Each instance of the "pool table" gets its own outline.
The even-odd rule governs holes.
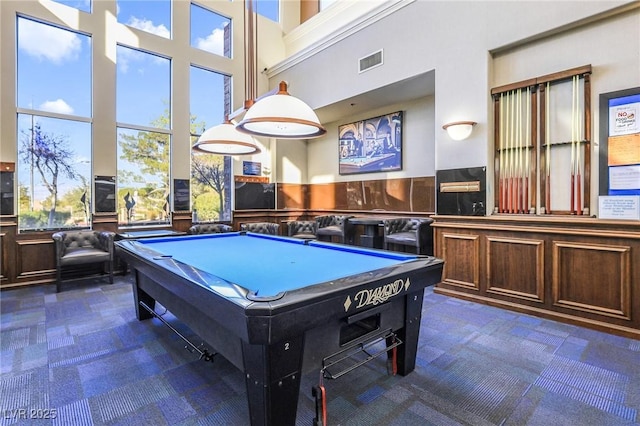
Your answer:
[[[140,304],[153,308],[157,302],[167,309],[216,351],[245,373],[250,420],[252,425],[295,425],[301,375],[314,370],[319,372],[329,364],[332,356],[363,345],[382,336],[382,342],[390,342],[389,335],[401,343],[395,348],[398,374],[405,375],[414,370],[420,324],[424,288],[441,281],[443,261],[438,258],[261,234],[233,233],[196,235],[117,241],[116,254],[125,258],[135,274],[134,287],[135,308],[138,320],[151,318],[152,314]]]

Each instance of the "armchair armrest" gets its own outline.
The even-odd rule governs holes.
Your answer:
[[[66,238],[66,232],[60,231],[53,234],[52,238],[54,241],[55,247],[55,251],[56,259],[58,260],[62,258],[66,252],[66,246],[64,242]]]
[[[110,258],[113,258],[115,233],[110,231],[102,231],[97,233],[98,241],[100,248],[105,251],[109,252]]]

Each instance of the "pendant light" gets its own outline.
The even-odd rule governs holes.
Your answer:
[[[202,153],[225,155],[246,155],[255,154],[261,152],[255,139],[249,135],[238,131],[235,126],[229,120],[227,115],[224,123],[218,125],[206,130],[199,138],[192,148],[192,150]]]
[[[223,123],[206,130],[199,138],[192,148],[196,152],[224,155],[246,155],[255,154],[261,152],[257,142],[251,135],[238,131],[236,127],[229,119],[227,114]],[[252,75],[255,64],[255,51],[254,46],[255,40],[254,29],[255,16],[253,12],[253,0],[245,0],[244,20],[245,26],[245,46],[244,50],[245,56],[245,109],[249,108],[253,103],[255,88],[255,84]]]
[[[326,134],[326,129],[321,125],[315,112],[303,101],[290,95],[287,91],[287,82],[281,81],[279,85],[279,91],[274,94],[260,99],[251,106],[242,120],[237,124],[237,129],[246,133],[258,136],[291,139],[305,139],[318,137]]]
[[[315,112],[303,101],[290,95],[287,91],[287,82],[281,81],[279,85],[279,89],[276,93],[257,99],[256,93],[257,69],[257,35],[254,31],[254,18],[257,26],[257,19],[253,9],[253,0],[246,0],[251,17],[248,22],[247,49],[246,61],[248,71],[246,81],[247,92],[250,96],[245,103],[246,114],[236,127],[239,131],[256,136],[291,139],[302,139],[319,137],[326,133],[326,129],[321,125]]]

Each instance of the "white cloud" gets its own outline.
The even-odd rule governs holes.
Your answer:
[[[141,52],[135,49],[124,47],[118,47],[117,52],[117,65],[121,72],[127,73],[132,62],[144,61],[144,54]]]
[[[45,111],[64,114],[73,114],[74,111],[73,108],[62,99],[58,99],[54,101],[46,101],[40,105],[39,109]]]
[[[170,38],[170,32],[163,24],[157,25],[159,26],[154,25],[153,21],[148,20],[144,19],[140,19],[133,16],[129,18],[127,25],[165,38]]]
[[[18,32],[19,48],[28,54],[41,60],[44,59],[49,60],[55,64],[59,64],[66,60],[73,60],[77,58],[82,46],[81,40],[75,33],[57,28],[49,25],[42,24],[26,19],[20,19]]]
[[[196,38],[196,47],[203,50],[222,56],[224,56],[224,29],[215,29],[205,38]]]
[[[119,71],[126,74],[130,69],[135,70],[140,73],[144,73],[144,68],[149,65],[153,64],[158,65],[164,65],[168,63],[167,59],[160,56],[143,52],[136,49],[119,46],[117,50],[117,64]],[[137,62],[143,65],[136,65]]]

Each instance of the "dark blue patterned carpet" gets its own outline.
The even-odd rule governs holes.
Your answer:
[[[324,382],[328,393],[328,425],[640,425],[640,341],[629,339],[434,294],[429,288],[425,296],[417,368],[406,377],[386,375],[386,362],[380,358],[336,380]],[[130,274],[110,285],[98,279],[67,284],[57,295],[53,285],[0,291],[1,310],[0,397],[0,425],[248,425],[248,412],[243,374],[220,356],[210,364],[184,349],[184,343],[156,319],[142,322],[135,320]],[[316,373],[303,377],[297,415],[299,425],[311,425],[315,412],[310,390],[319,377]],[[193,334],[169,314],[169,321],[187,336]]]

